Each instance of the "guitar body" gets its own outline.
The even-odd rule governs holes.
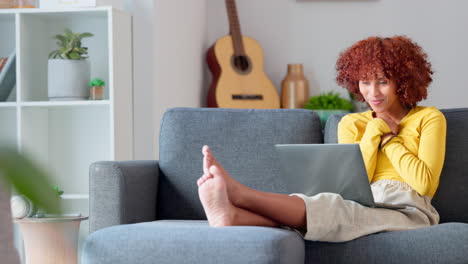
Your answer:
[[[280,108],[280,102],[279,96],[273,84],[264,71],[263,50],[256,40],[242,35],[242,39],[246,55],[244,56],[243,61],[239,62],[234,55],[233,41],[230,34],[220,39],[208,50],[207,57],[207,62],[213,77],[212,83],[208,92],[208,107],[237,108]]]

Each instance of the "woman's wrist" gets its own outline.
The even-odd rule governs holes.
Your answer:
[[[382,142],[388,138],[396,135],[395,133],[391,132],[386,132],[388,133],[383,133],[381,136],[381,142]]]
[[[390,142],[393,138],[397,136],[398,135],[392,132],[389,132],[387,133],[382,134],[380,143],[379,148],[380,149],[381,149]]]

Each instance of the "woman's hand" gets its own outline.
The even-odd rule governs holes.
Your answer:
[[[375,118],[379,118],[385,121],[390,128],[392,133],[396,135],[398,134],[399,130],[399,122],[394,119],[388,115],[382,114],[377,114],[377,117]]]

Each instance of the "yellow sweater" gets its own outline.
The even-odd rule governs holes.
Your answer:
[[[446,121],[444,115],[434,107],[428,107],[416,106],[402,119],[399,125],[399,134],[380,149],[381,135],[392,131],[383,119],[373,119],[371,111],[350,114],[343,117],[338,126],[338,143],[359,143],[370,183],[383,179],[387,179],[405,182],[423,196],[428,195],[432,198],[437,190],[440,175],[444,162],[446,138]]]

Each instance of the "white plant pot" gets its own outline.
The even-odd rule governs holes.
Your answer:
[[[90,79],[90,65],[88,60],[74,60],[50,59],[48,62],[48,94],[49,100],[55,101],[70,100],[80,100],[87,99],[89,96],[88,83]]]

